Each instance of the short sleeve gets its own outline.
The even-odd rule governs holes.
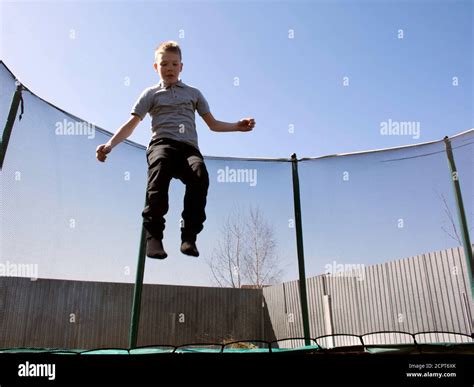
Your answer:
[[[133,115],[137,115],[143,120],[146,115],[151,109],[152,102],[152,98],[151,98],[153,94],[150,89],[145,89],[141,94],[138,99],[135,103],[131,111],[132,116]]]
[[[198,112],[200,116],[203,116],[205,114],[210,112],[210,108],[208,103],[204,96],[203,95],[198,89],[197,92],[197,96],[198,94],[196,105],[196,109]]]

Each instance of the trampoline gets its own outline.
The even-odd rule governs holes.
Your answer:
[[[178,184],[172,185],[165,241],[170,257],[164,262],[146,259],[140,213],[144,203],[146,183],[146,147],[127,140],[116,148],[104,166],[95,161],[95,149],[113,134],[48,103],[19,82],[3,62],[0,63],[0,117],[3,129],[1,150],[2,226],[0,353],[50,353],[65,355],[141,355],[211,353],[266,354],[301,353],[317,355],[357,353],[361,355],[449,353],[473,354],[473,266],[470,234],[474,220],[474,181],[473,176],[474,128],[433,142],[387,149],[313,157],[288,156],[271,160],[205,156],[211,178],[205,227],[198,239],[202,257],[195,261],[178,255],[179,225],[183,187]],[[253,288],[212,286],[207,264],[220,240],[221,224],[237,205],[244,209],[255,206],[268,218],[278,245],[280,270],[272,281]],[[256,171],[252,182],[244,177],[222,181],[216,178],[227,171]]]

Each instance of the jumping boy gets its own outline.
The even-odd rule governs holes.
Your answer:
[[[152,119],[152,137],[146,152],[148,167],[147,203],[142,214],[144,227],[147,233],[147,257],[162,259],[167,257],[162,241],[165,224],[164,216],[168,210],[168,190],[172,178],[180,179],[186,186],[181,228],[181,253],[198,257],[199,253],[195,243],[197,234],[202,231],[206,217],[205,210],[209,181],[208,173],[198,146],[198,138],[196,130],[195,115],[196,110],[212,131],[221,132],[240,131],[244,132],[251,131],[255,125],[254,118],[247,118],[234,123],[218,121],[211,114],[208,103],[200,91],[183,83],[178,77],[183,68],[181,49],[175,41],[168,41],[161,44],[155,51],[155,60],[153,67],[160,77],[160,83],[144,90],[131,111],[132,116],[114,135],[108,142],[97,147],[96,156],[99,161],[103,162],[114,147],[129,136],[148,112]]]

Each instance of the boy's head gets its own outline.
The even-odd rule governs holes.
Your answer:
[[[160,76],[160,77],[166,85],[172,85],[178,81],[179,74],[182,70],[183,64],[181,61],[181,50],[178,44],[174,41],[167,41],[160,44],[155,51],[155,61],[153,65],[154,68]]]

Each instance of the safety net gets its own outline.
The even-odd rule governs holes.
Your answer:
[[[165,261],[143,257],[142,212],[145,203],[147,176],[146,146],[126,141],[117,146],[104,164],[94,158],[97,146],[108,141],[112,134],[47,102],[22,85],[2,62],[0,66],[0,117],[2,130],[0,304],[0,346],[3,352],[28,351],[82,354],[120,353],[275,352],[293,350],[323,353],[350,348],[375,353],[398,349],[419,351],[427,346],[471,350],[473,305],[469,261],[469,233],[474,222],[473,179],[474,129],[439,141],[397,148],[311,158],[250,159],[204,156],[210,179],[204,230],[198,237],[200,258],[186,257],[179,252],[181,217],[185,187],[179,180],[172,180],[169,195],[170,202],[163,242],[169,256]],[[450,149],[456,165],[455,179],[448,159]],[[143,288],[138,274],[143,269]],[[464,211],[460,212],[460,192]]]

